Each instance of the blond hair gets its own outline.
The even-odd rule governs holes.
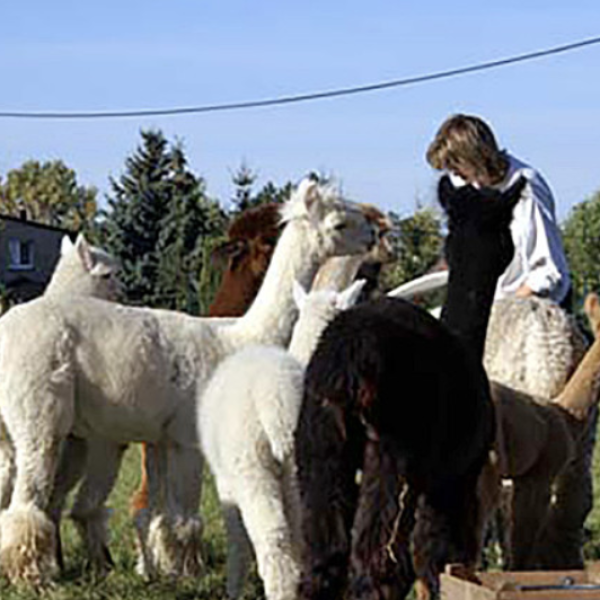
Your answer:
[[[470,172],[478,182],[484,184],[494,184],[499,182],[505,177],[508,166],[508,162],[505,153],[499,148],[490,126],[478,117],[459,114],[450,117],[442,124],[427,151],[426,156],[428,162],[435,170],[447,170],[459,173]]]

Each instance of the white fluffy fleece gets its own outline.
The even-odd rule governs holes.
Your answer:
[[[358,206],[325,192],[314,182],[303,182],[287,204],[288,219],[257,298],[245,316],[233,322],[196,318],[176,312],[124,306],[87,297],[69,298],[53,294],[10,310],[2,320],[3,328],[0,337],[0,418],[13,445],[15,470],[14,488],[0,527],[9,529],[12,516],[32,510],[49,511],[56,471],[60,472],[60,449],[70,433],[88,443],[88,453],[95,457],[99,444],[114,450],[103,460],[86,461],[85,468],[96,466],[99,470],[85,473],[87,498],[81,496],[80,522],[86,514],[93,517],[111,490],[119,468],[119,448],[131,441],[153,442],[148,467],[150,490],[150,522],[155,519],[172,531],[156,538],[171,540],[168,547],[148,549],[144,557],[167,557],[158,564],[146,564],[148,574],[166,564],[170,573],[196,560],[185,558],[198,544],[184,533],[195,536],[202,466],[195,424],[196,398],[223,357],[251,343],[287,343],[297,313],[292,300],[292,283],[296,278],[309,285],[319,267],[332,255],[365,253],[374,241],[373,227]],[[12,556],[13,545],[23,546],[28,561],[45,566],[44,549],[31,547],[33,537],[12,537],[8,546],[0,530],[0,556]],[[28,580],[27,560],[14,567],[3,563],[2,568],[15,580]],[[67,456],[62,463],[75,464],[78,456]],[[57,373],[67,373],[56,385]],[[74,484],[81,472],[66,483]],[[60,507],[61,497],[51,500]]]
[[[339,311],[353,304],[362,289],[363,281],[350,286],[345,292],[318,291],[306,296],[296,288],[300,312],[288,352],[281,348],[263,345],[246,347],[223,361],[215,372],[202,396],[198,400],[198,429],[203,451],[214,475],[225,518],[229,541],[227,594],[234,599],[241,593],[248,551],[248,537],[255,551],[259,570],[268,600],[291,600],[295,598],[299,574],[299,500],[296,487],[293,440],[302,399],[304,370],[321,332]]]

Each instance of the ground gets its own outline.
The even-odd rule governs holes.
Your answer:
[[[202,509],[205,522],[205,553],[207,565],[206,575],[196,580],[175,583],[168,581],[147,584],[134,573],[135,554],[133,541],[134,535],[127,508],[130,494],[137,486],[139,478],[139,449],[133,445],[126,454],[118,484],[108,503],[113,512],[110,520],[111,534],[111,551],[116,564],[114,571],[104,581],[96,581],[85,575],[84,557],[80,551],[72,524],[66,518],[63,525],[63,534],[67,572],[57,585],[43,594],[45,600],[163,600],[217,600],[225,598],[225,538],[222,520],[212,481],[206,485]],[[595,485],[597,501],[587,523],[589,538],[585,546],[586,558],[590,560],[600,560],[600,443],[596,449],[594,461]],[[36,592],[9,586],[5,580],[0,577],[0,599],[5,600],[36,600],[41,598]],[[251,574],[243,600],[263,599],[261,586],[255,572]]]

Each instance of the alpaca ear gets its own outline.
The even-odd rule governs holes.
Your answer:
[[[70,253],[73,249],[74,245],[69,236],[67,235],[66,235],[62,237],[61,244],[61,250],[60,252],[61,256],[65,256]]]
[[[75,244],[75,248],[86,271],[91,272],[95,265],[96,261],[95,261],[91,251],[91,247],[85,238],[83,234],[80,233],[77,238]]]
[[[595,338],[599,338],[600,328],[600,301],[598,297],[595,293],[588,293],[584,302],[584,311],[588,319],[589,324]]]
[[[306,179],[300,183],[299,189],[302,193],[303,200],[307,211],[311,218],[320,219],[321,200],[321,196],[319,192],[319,187],[317,181]]]
[[[360,279],[353,282],[351,285],[341,292],[337,294],[336,305],[339,310],[345,310],[353,306],[358,299],[366,283],[366,279]]]
[[[292,289],[294,301],[298,309],[298,310],[302,310],[308,294],[302,285],[298,281],[294,280],[293,283],[293,291]]]

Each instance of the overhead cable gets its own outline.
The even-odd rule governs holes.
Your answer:
[[[27,111],[0,111],[0,118],[41,119],[95,119],[170,116],[239,110],[291,104],[377,91],[386,89],[413,85],[435,80],[447,79],[475,72],[487,70],[567,52],[600,43],[600,36],[563,45],[472,65],[427,74],[371,84],[325,91],[300,94],[268,99],[174,108],[107,111],[52,112],[48,111],[31,112]]]

